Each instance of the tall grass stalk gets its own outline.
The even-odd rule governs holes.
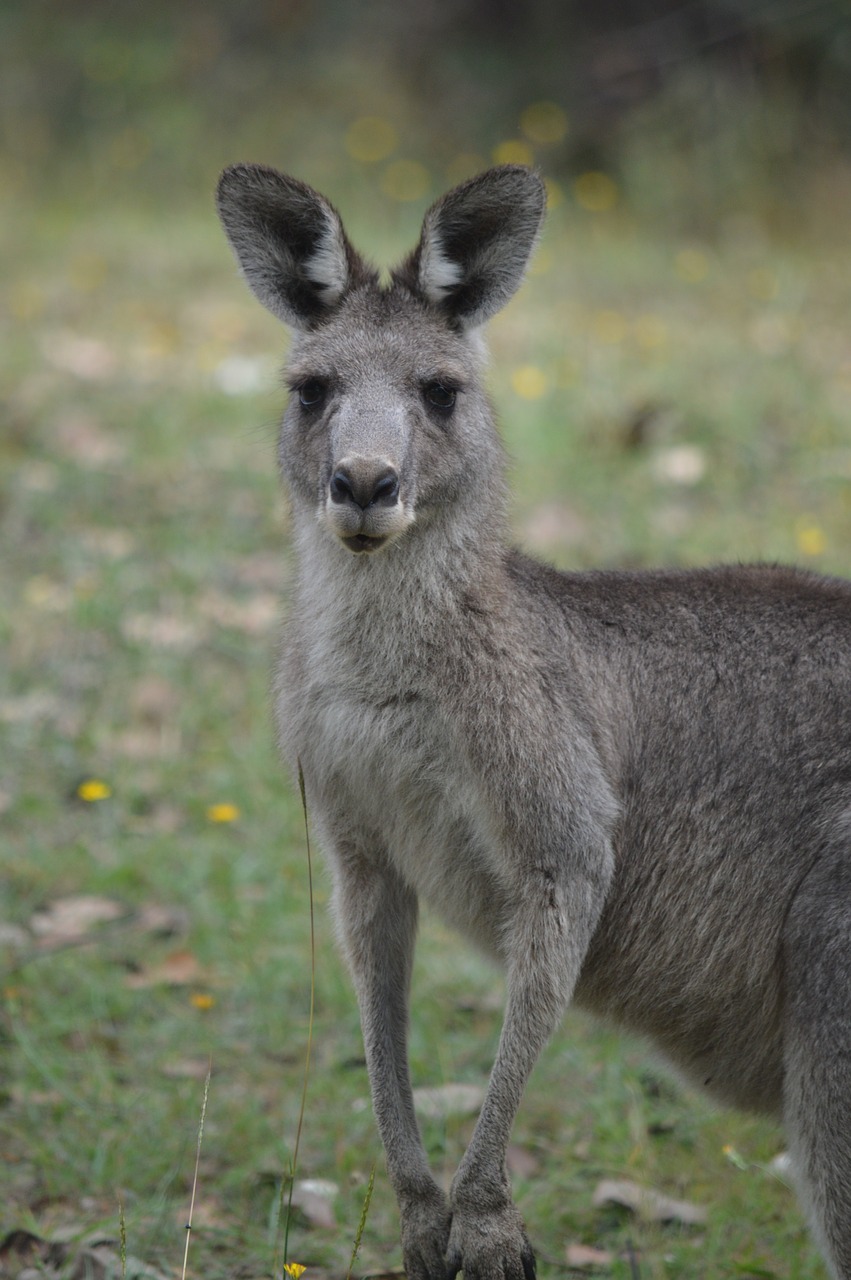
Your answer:
[[[197,1187],[202,1141],[212,1069],[212,1060],[211,1058],[206,1075],[196,1150],[196,1156],[189,1212],[185,1230],[186,1234],[184,1256],[181,1276],[181,1280],[185,1280],[187,1270],[189,1246]]]
[[[357,1229],[351,1256],[345,1280],[351,1280],[354,1265],[360,1246],[368,1215],[375,1183],[375,1164],[373,1163],[370,1174],[361,1214]]]

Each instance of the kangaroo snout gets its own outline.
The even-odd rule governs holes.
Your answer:
[[[413,513],[405,508],[401,498],[401,475],[393,462],[386,455],[347,454],[333,465],[327,485],[322,514],[328,526],[348,550],[358,553],[376,551],[404,531],[413,519]]]
[[[329,484],[330,500],[336,504],[352,503],[363,510],[379,505],[387,507],[395,505],[399,500],[400,479],[397,469],[384,459],[373,459],[349,458],[339,463],[332,474]]]

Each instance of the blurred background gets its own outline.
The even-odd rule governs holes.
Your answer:
[[[276,482],[275,439],[286,336],[240,283],[212,207],[217,172],[233,160],[263,160],[307,180],[335,201],[356,244],[385,266],[415,243],[424,209],[449,185],[494,162],[534,163],[549,183],[549,223],[524,289],[490,328],[493,393],[513,460],[514,532],[523,545],[566,567],[765,559],[851,573],[851,8],[846,0],[449,0],[134,3],[111,0],[0,2],[0,246],[4,305],[0,314],[0,818],[0,1272],[13,1270],[3,1233],[25,1229],[37,1240],[115,1238],[121,1198],[130,1251],[170,1275],[182,1253],[204,1077],[213,1058],[194,1258],[208,1276],[271,1274],[282,1186],[292,1157],[307,1034],[309,917],[302,814],[275,758],[266,687],[290,569],[287,507]],[[615,1277],[627,1235],[641,1252],[641,1276],[822,1275],[787,1189],[767,1171],[781,1141],[770,1127],[717,1114],[649,1069],[645,1049],[572,1018],[540,1067],[519,1123],[513,1178],[546,1267],[578,1241],[609,1252]],[[364,1268],[397,1262],[395,1214],[371,1120],[354,1003],[320,910],[315,1049],[300,1171],[331,1186],[295,1218],[290,1257],[338,1272],[347,1265],[372,1160],[380,1171],[363,1241]],[[412,1053],[420,1084],[482,1083],[499,1031],[492,976],[431,920],[424,926]],[[626,1173],[712,1206],[706,1238],[592,1208],[597,1177]],[[472,1124],[463,1108],[423,1120],[435,1166],[451,1171]]]

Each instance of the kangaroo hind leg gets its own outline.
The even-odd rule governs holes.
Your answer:
[[[851,1280],[851,844],[846,842],[843,850],[819,862],[801,888],[789,916],[784,942],[787,987],[784,1103],[786,1123],[799,1190],[810,1215],[814,1233],[836,1280]]]

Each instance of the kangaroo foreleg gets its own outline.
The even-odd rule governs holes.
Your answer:
[[[512,1202],[505,1158],[513,1122],[532,1068],[568,1005],[602,904],[606,878],[584,875],[555,863],[536,865],[524,874],[511,922],[506,1010],[499,1046],[479,1119],[453,1184],[450,1200],[453,1215],[447,1262],[450,1277],[462,1269],[466,1280],[531,1280],[535,1272],[534,1256],[517,1209]],[[597,866],[608,866],[608,851],[603,848]]]
[[[443,1280],[450,1219],[447,1197],[431,1175],[415,1115],[407,1056],[409,993],[418,910],[416,896],[389,866],[346,855],[338,864],[335,891],[336,913],[358,997],[373,1106],[386,1157],[388,1173],[400,1207],[404,1263],[409,1280]]]

